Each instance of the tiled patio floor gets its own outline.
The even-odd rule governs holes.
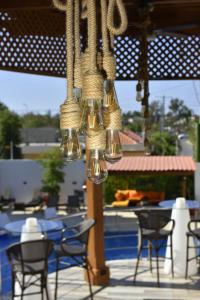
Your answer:
[[[154,270],[153,275],[147,270],[148,266],[148,261],[143,258],[140,269],[140,273],[137,278],[137,282],[134,286],[132,282],[135,263],[135,260],[125,260],[111,261],[106,264],[110,267],[111,278],[109,287],[93,287],[94,297],[95,300],[109,299],[124,300],[122,299],[143,300],[200,300],[200,276],[195,276],[187,280],[179,278],[172,279],[171,275],[164,274],[161,267],[160,272],[161,276],[160,281],[161,281],[160,288],[157,287],[156,278],[156,270]],[[60,285],[58,291],[58,300],[62,300],[89,299],[89,290],[83,279],[83,271],[77,268],[69,269],[68,270],[60,271],[59,278]],[[54,274],[52,274],[49,281],[52,292],[53,294],[54,286]]]

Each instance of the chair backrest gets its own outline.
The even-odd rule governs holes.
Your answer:
[[[171,219],[160,210],[150,210],[144,209],[146,210],[139,210],[134,213],[137,215],[139,221],[139,225],[141,229],[146,229],[159,230],[166,226],[170,221]]]
[[[8,213],[0,213],[0,229],[4,228],[5,225],[11,222],[10,221],[10,220],[7,214]]]
[[[57,212],[55,207],[47,207],[44,211],[44,215],[45,219],[53,219],[57,217]]]
[[[87,219],[83,221],[76,226],[75,225],[78,234],[79,234],[78,240],[83,243],[86,244],[88,243],[89,234],[90,230],[95,224],[95,220],[91,218],[92,219]]]
[[[17,244],[12,245],[8,248],[7,249],[7,253],[9,260],[11,264],[18,262],[21,263],[22,266],[27,263],[31,264],[33,263],[44,262],[47,268],[47,263],[48,257],[51,253],[53,249],[54,242],[51,240],[47,240],[39,239],[41,240],[36,240],[28,241],[20,243],[15,243]]]
[[[80,207],[79,198],[77,195],[69,195],[68,198],[67,206],[71,208],[78,208]]]

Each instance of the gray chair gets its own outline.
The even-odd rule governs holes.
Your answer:
[[[188,266],[189,262],[195,259],[199,259],[200,254],[199,256],[200,244],[199,245],[200,237],[200,218],[197,219],[197,218],[190,221],[189,220],[188,227],[188,231],[186,234],[187,239],[186,248],[186,268],[185,277],[187,280],[188,274]],[[191,255],[189,255],[190,249],[194,248],[196,249],[196,255],[191,257]],[[189,240],[190,242],[190,238],[194,238],[197,241],[194,246],[190,245]]]
[[[63,237],[61,241],[61,244],[54,247],[56,254],[56,273],[55,296],[55,300],[57,299],[58,279],[59,264],[61,263],[62,258],[70,257],[74,263],[69,265],[68,267],[79,266],[84,268],[87,272],[90,294],[91,299],[93,299],[90,277],[89,272],[89,263],[87,258],[88,250],[88,241],[89,237],[90,229],[94,226],[95,222],[93,219],[87,219],[76,225],[70,228],[66,228],[63,232]],[[65,236],[70,230],[70,236],[65,237]]]
[[[78,196],[76,195],[70,195],[68,196],[67,207],[67,212],[70,213],[74,213],[80,211],[80,200]]]
[[[5,230],[4,226],[9,223],[11,222],[9,217],[8,217],[7,213],[0,213],[0,235],[3,235],[9,233]]]
[[[48,258],[51,253],[53,249],[54,242],[50,240],[32,240],[34,241],[29,241],[12,245],[7,249],[7,254],[9,261],[11,265],[12,273],[12,300],[16,297],[20,296],[22,300],[24,296],[36,294],[41,294],[43,300],[45,290],[47,299],[48,300],[49,298],[47,287],[48,263]],[[31,286],[38,286],[39,283],[40,290],[36,292],[25,293],[25,290]],[[15,291],[15,283],[18,282],[21,288],[21,294],[16,296]],[[26,279],[26,276],[30,276]],[[20,274],[22,276],[17,276]]]
[[[172,236],[175,224],[174,220],[169,218],[162,210],[142,209],[140,210],[136,210],[135,213],[137,215],[139,223],[140,243],[137,257],[137,261],[135,271],[133,282],[135,283],[139,264],[140,259],[142,252],[144,248],[144,243],[145,239],[149,244],[150,256],[150,270],[152,273],[152,249],[156,250],[155,251],[156,257],[157,281],[157,285],[160,286],[159,273],[159,252],[162,247],[166,246],[170,247],[170,252],[171,256],[170,258],[172,262],[172,275],[174,278],[173,257],[173,245]],[[164,228],[167,224],[171,223],[171,228],[169,229]],[[167,245],[167,238],[170,237],[170,243],[171,244]]]

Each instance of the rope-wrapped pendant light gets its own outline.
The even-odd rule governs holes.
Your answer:
[[[66,32],[67,68],[66,72],[67,76],[67,99],[61,106],[60,124],[63,140],[62,138],[61,148],[67,160],[74,160],[80,157],[80,149],[78,135],[81,127],[86,135],[86,147],[88,151],[87,172],[88,178],[97,184],[103,182],[107,177],[107,171],[106,160],[114,162],[120,159],[122,155],[119,134],[121,127],[121,112],[114,87],[114,83],[116,72],[116,64],[112,49],[114,42],[114,35],[123,34],[127,27],[127,18],[123,2],[122,0],[102,0],[97,2],[93,0],[66,0],[65,4],[59,0],[53,0],[55,7],[61,11],[66,11]],[[88,39],[86,48],[84,52],[81,51],[81,27],[80,23],[82,19],[86,19],[87,23]],[[98,49],[97,32],[97,14],[97,9],[101,14],[102,51]],[[117,9],[120,20],[119,26],[115,26],[114,19],[115,9]]]

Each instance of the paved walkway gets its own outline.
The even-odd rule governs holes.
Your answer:
[[[110,299],[123,300],[123,299],[142,300],[200,300],[200,276],[193,277],[187,280],[179,278],[172,279],[171,276],[166,275],[163,273],[162,264],[160,271],[161,276],[160,281],[161,281],[160,288],[157,287],[156,278],[156,269],[154,269],[153,275],[147,270],[149,263],[147,259],[143,259],[141,265],[137,279],[135,286],[132,282],[136,260],[125,260],[111,261],[106,264],[110,267],[111,278],[109,287],[93,287],[94,295],[94,300]],[[75,268],[61,271],[60,270],[59,277],[58,300],[63,300],[88,299],[89,290],[83,279],[83,273],[81,269]],[[53,293],[54,285],[54,273],[50,277],[50,285]]]

